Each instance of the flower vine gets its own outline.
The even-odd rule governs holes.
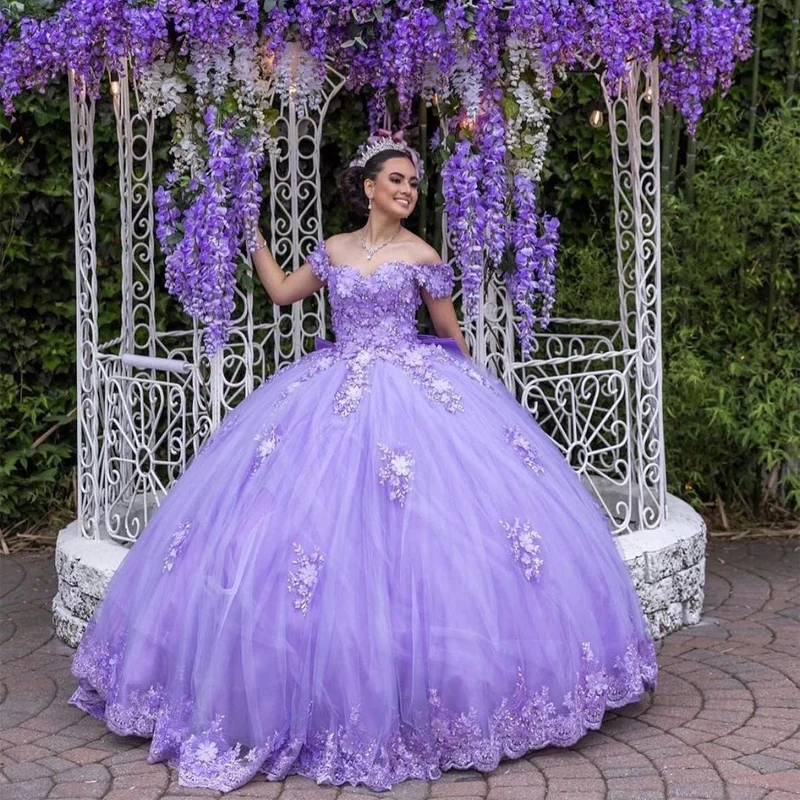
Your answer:
[[[298,114],[312,113],[322,101],[327,64],[345,72],[350,90],[371,89],[370,124],[375,130],[390,100],[398,104],[401,125],[409,124],[417,96],[437,105],[443,125],[436,138],[448,224],[468,314],[477,311],[485,268],[504,268],[516,310],[523,350],[529,353],[536,325],[546,326],[553,303],[558,221],[536,207],[549,127],[548,96],[564,68],[604,66],[606,84],[612,92],[624,89],[632,63],[660,58],[661,100],[676,104],[693,132],[704,102],[715,91],[727,89],[736,62],[749,56],[751,7],[742,0],[338,0],[65,0],[54,13],[28,14],[32,4],[6,4],[0,14],[0,95],[6,114],[13,117],[15,97],[71,70],[76,88],[97,99],[104,73],[131,65],[141,110],[173,119],[172,168],[156,194],[157,234],[167,260],[167,287],[204,327],[206,353],[213,355],[226,342],[243,243],[252,235],[246,223],[257,216],[263,191],[257,179],[270,148],[275,147],[273,97],[294,103]]]

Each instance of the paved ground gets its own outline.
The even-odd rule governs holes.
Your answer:
[[[669,637],[661,645],[659,689],[655,696],[618,714],[609,714],[600,732],[591,733],[570,750],[541,750],[526,760],[502,763],[496,773],[451,772],[435,783],[410,781],[379,797],[409,800],[444,797],[514,800],[609,798],[616,800],[642,800],[674,798],[719,798],[723,800],[800,799],[800,587],[799,542],[762,541],[713,544],[708,555],[707,603],[702,624]],[[49,605],[56,589],[52,552],[4,558],[0,563],[3,597],[0,618],[3,663],[0,678],[0,799],[75,798],[117,800],[158,800],[188,796],[221,797],[216,791],[180,788],[166,764],[146,764],[148,740],[112,735],[100,722],[65,704],[76,683],[69,672],[72,650],[53,636]],[[225,797],[309,800],[374,796],[362,789],[319,787],[307,779],[291,778],[280,784],[257,780]]]

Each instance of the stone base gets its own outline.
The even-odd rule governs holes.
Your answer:
[[[704,601],[706,528],[704,521],[688,504],[674,496],[668,494],[666,521],[656,529],[634,531],[615,537],[618,549],[629,568],[653,637],[659,639],[683,626],[697,624],[700,620]]]
[[[700,619],[704,596],[706,528],[702,519],[689,505],[675,497],[668,496],[667,521],[657,529],[635,531],[615,537],[619,551],[629,568],[653,636],[659,638],[686,625],[696,624]],[[108,583],[130,548],[109,539],[91,540],[82,538],[76,520],[59,533],[56,551],[56,570],[58,577],[58,592],[54,598],[52,608],[56,633],[62,640],[74,647],[78,644],[89,619],[105,593]]]
[[[56,547],[56,571],[58,578],[58,591],[53,599],[52,610],[56,635],[69,645],[76,647],[84,632],[87,622],[105,594],[109,582],[130,548],[108,538],[93,540],[81,536],[77,519],[59,532]]]

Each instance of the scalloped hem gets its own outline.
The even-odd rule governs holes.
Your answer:
[[[290,738],[285,732],[276,732],[267,742],[255,747],[226,742],[221,714],[202,733],[191,733],[191,700],[185,700],[180,710],[166,704],[163,691],[155,686],[144,692],[133,692],[127,705],[106,702],[107,694],[93,687],[85,677],[67,702],[104,721],[109,729],[119,735],[152,738],[148,763],[167,762],[178,774],[179,785],[228,792],[242,787],[260,772],[272,782],[297,774],[322,785],[363,785],[374,791],[385,791],[407,779],[436,780],[449,769],[471,769],[491,773],[503,759],[515,759],[547,746],[569,747],[590,731],[600,729],[605,712],[638,701],[645,693],[655,689],[657,668],[652,640],[646,639],[630,644],[609,672],[596,661],[588,645],[583,646],[583,662],[574,687],[556,708],[545,689],[531,693],[520,670],[515,690],[480,725],[476,709],[461,714],[445,708],[436,690],[430,690],[425,724],[402,725],[382,743],[369,737],[361,726],[358,708],[351,710],[348,721],[334,730],[311,731],[303,740]]]

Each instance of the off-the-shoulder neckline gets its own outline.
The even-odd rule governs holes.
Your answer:
[[[398,259],[394,259],[380,263],[374,270],[369,273],[364,273],[357,267],[351,264],[346,263],[336,264],[330,263],[331,270],[344,269],[350,269],[356,272],[363,279],[368,281],[386,266],[391,265],[400,265],[412,267],[419,266],[439,266],[443,265],[447,266],[445,262],[415,262]]]
[[[353,270],[365,280],[369,280],[386,265],[403,265],[411,267],[438,266],[449,266],[448,262],[442,261],[433,262],[417,261],[412,261],[404,259],[393,259],[385,261],[380,264],[370,273],[364,273],[356,266],[345,262],[334,264],[331,259],[325,240],[321,238],[320,242],[331,269],[337,269],[344,268]]]

